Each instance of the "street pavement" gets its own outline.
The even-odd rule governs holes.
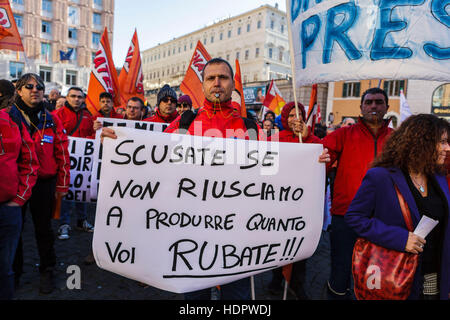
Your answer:
[[[69,240],[59,240],[56,236],[56,232],[59,225],[58,221],[53,220],[53,229],[55,233],[55,248],[57,260],[57,265],[55,269],[55,290],[50,294],[39,294],[39,274],[38,269],[39,261],[31,216],[28,212],[25,221],[23,234],[24,256],[24,271],[15,295],[15,300],[183,300],[183,295],[165,291],[149,286],[145,286],[135,281],[99,268],[96,264],[84,265],[84,258],[90,254],[93,234],[80,231],[74,228],[76,221],[75,214],[72,212],[72,229]],[[316,251],[306,264],[306,279],[304,287],[308,298],[314,300],[323,300],[326,296],[326,284],[330,271],[330,252],[329,233],[324,231]],[[255,300],[282,300],[283,292],[275,295],[270,293],[267,287],[270,282],[272,273],[269,271],[255,276]],[[67,280],[72,274],[68,266],[77,265],[81,271],[81,289],[68,289]],[[89,205],[88,220],[93,223],[95,219],[95,205]],[[295,300],[295,296],[288,292],[287,300]]]

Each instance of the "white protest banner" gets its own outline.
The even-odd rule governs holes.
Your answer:
[[[70,170],[70,185],[68,193],[64,199],[69,201],[86,202],[92,202],[90,195],[91,176],[94,150],[94,140],[92,139],[80,138],[69,136]]]
[[[327,0],[323,1],[301,0],[288,0],[286,5],[290,32],[291,56],[295,62],[296,87],[317,83],[344,80],[373,79],[416,79],[446,81],[450,79],[450,20],[447,8],[449,0],[403,0],[399,1],[381,0],[377,1],[367,0],[350,1],[346,0]]]
[[[224,284],[309,257],[314,253],[319,241],[323,222],[325,171],[325,165],[318,162],[323,146],[316,144],[282,143],[215,138],[141,131],[120,127],[116,131],[118,139],[105,139],[102,169],[93,240],[93,251],[98,267],[167,291],[182,293]]]
[[[153,131],[162,132],[170,125],[166,123],[158,123],[141,121],[127,120],[123,119],[107,118],[98,117],[97,120],[101,122],[103,127],[122,127],[133,128],[141,130]],[[91,199],[97,199],[98,189],[98,185],[101,171],[102,151],[102,146],[100,142],[100,138],[101,128],[96,133],[94,153],[93,159],[94,159],[92,174]]]

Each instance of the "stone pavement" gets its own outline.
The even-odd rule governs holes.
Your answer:
[[[79,231],[73,228],[70,234],[70,239],[66,240],[55,239],[55,246],[57,261],[55,273],[55,282],[56,288],[51,294],[45,295],[39,293],[39,276],[38,267],[39,261],[31,216],[28,212],[26,217],[23,236],[24,254],[24,273],[21,278],[19,287],[16,291],[16,300],[179,300],[183,299],[183,295],[160,290],[150,286],[144,287],[135,281],[99,268],[96,264],[85,265],[83,259],[90,253],[93,234]],[[306,282],[305,287],[306,293],[311,300],[324,300],[326,284],[330,271],[330,255],[329,232],[323,232],[318,248],[312,257],[306,263]],[[255,275],[255,295],[257,300],[282,300],[282,292],[278,295],[273,295],[266,289],[271,279],[271,271]],[[81,270],[81,289],[68,289],[66,283],[67,279],[72,273],[67,273],[67,268],[72,265],[78,265]],[[93,223],[95,219],[95,206],[90,204],[88,212],[88,220]],[[53,224],[55,235],[59,224],[55,219]],[[72,212],[72,226],[77,222],[75,216]],[[288,300],[295,300],[294,295],[288,294]]]

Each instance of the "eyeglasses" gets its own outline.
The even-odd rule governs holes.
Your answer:
[[[177,100],[169,97],[164,97],[164,98],[160,100],[165,103],[171,102],[169,103],[177,103]]]
[[[30,90],[32,90],[34,88],[35,88],[40,91],[44,90],[44,86],[40,85],[41,84],[34,85],[30,83],[23,86],[27,89]]]

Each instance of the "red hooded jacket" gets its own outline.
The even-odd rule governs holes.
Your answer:
[[[68,138],[64,131],[63,125],[58,117],[53,115],[47,110],[40,113],[39,122],[36,129],[31,136],[35,146],[37,157],[39,161],[38,178],[47,179],[56,176],[56,191],[64,193],[68,191],[70,183],[70,155],[68,149]],[[29,132],[33,129],[30,123],[21,111],[20,112],[16,103],[12,108],[10,112],[20,116],[23,124]]]
[[[341,128],[329,134],[322,140],[324,147],[328,149],[330,154],[331,160],[327,165],[327,169],[331,168],[334,162],[338,160],[336,176],[333,191],[333,200],[331,210],[331,214],[336,215],[345,215],[350,204],[356,194],[365,175],[375,157],[380,153],[385,142],[393,130],[388,127],[389,121],[385,121],[375,137],[361,118],[356,124],[351,126]]]
[[[174,121],[178,116],[178,112],[176,111],[175,111],[171,114],[168,116],[164,116],[160,113],[159,108],[157,108],[155,113],[153,116],[145,118],[143,121],[149,122],[166,123],[170,123]]]
[[[26,129],[23,126],[21,131],[16,123],[10,117],[6,112],[0,110],[0,203],[13,201],[21,206],[28,200],[31,195],[32,189],[37,179],[37,173],[39,166],[34,144]]]
[[[204,136],[226,138],[234,138],[249,139],[247,128],[243,119],[237,110],[232,106],[231,101],[223,102],[219,104],[211,102],[205,99],[204,106],[200,108],[195,119],[189,127],[188,134],[200,136]],[[164,132],[169,133],[177,133],[180,125],[181,115],[175,119]]]
[[[93,118],[89,111],[84,107],[75,112],[71,106],[66,102],[65,106],[55,111],[55,113],[59,118],[62,122],[63,126],[66,131],[66,134],[74,137],[89,138],[95,138],[95,132],[93,128]],[[75,131],[71,133],[76,126],[80,118],[78,117],[82,117],[81,123]]]

